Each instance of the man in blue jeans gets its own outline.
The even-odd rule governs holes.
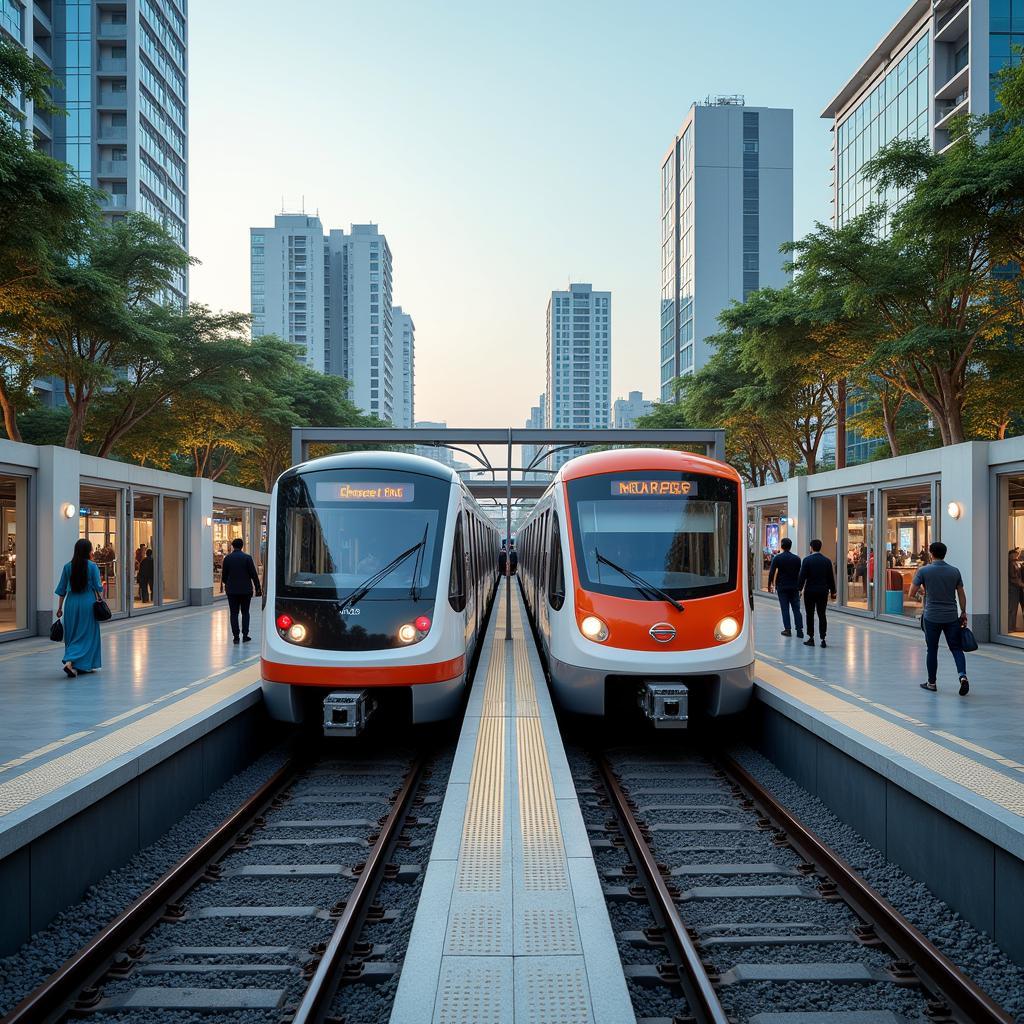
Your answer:
[[[780,543],[782,550],[772,558],[769,569],[767,588],[769,592],[776,591],[780,605],[783,622],[782,636],[792,637],[790,610],[795,620],[797,638],[803,638],[803,620],[800,608],[800,593],[798,580],[801,566],[801,558],[791,552],[792,540],[788,537],[782,539]]]
[[[936,682],[939,638],[944,635],[958,672],[960,685],[959,694],[964,697],[969,691],[965,657],[962,645],[962,629],[967,624],[966,597],[960,570],[945,561],[947,546],[940,542],[934,542],[928,547],[933,560],[917,570],[909,594],[910,599],[914,599],[923,588],[924,594],[923,626],[927,647],[926,661],[928,680],[920,684],[923,689],[934,692],[937,688]]]

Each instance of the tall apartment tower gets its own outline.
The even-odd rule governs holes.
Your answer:
[[[303,214],[276,215],[273,227],[250,228],[250,263],[252,335],[276,334],[297,345],[299,358],[313,370],[345,377],[351,384],[350,397],[362,410],[399,426],[408,387],[407,423],[412,424],[413,354],[414,326],[410,315],[403,312],[402,331],[408,330],[408,383],[400,347],[405,335],[395,335],[392,301],[392,257],[386,238],[375,225],[351,225],[349,233],[335,228],[325,236],[320,218]]]
[[[68,115],[47,115],[19,96],[0,99],[0,103],[32,130],[38,148],[69,164],[82,179],[100,191],[104,213],[112,219],[137,210],[160,222],[184,249],[188,250],[188,89],[187,0],[0,0],[0,34],[17,42],[53,71],[62,84],[52,98]],[[187,298],[187,274],[182,271],[173,284],[168,299],[183,304]]]
[[[397,392],[400,399],[393,424],[399,427],[412,428],[414,424],[415,341],[415,326],[411,315],[404,312],[400,305],[392,308],[392,318],[394,342],[400,368]]]
[[[863,166],[893,139],[927,139],[934,150],[941,151],[950,144],[949,125],[958,114],[988,114],[995,104],[992,75],[1011,61],[1012,46],[1024,44],[1024,3],[1016,1],[1012,5],[1002,0],[915,0],[825,107],[821,116],[833,122],[833,223],[839,227],[883,197],[897,207],[903,195],[879,196],[862,172]]]
[[[610,315],[611,293],[607,291],[594,291],[590,283],[571,283],[567,291],[552,291],[547,308],[547,358],[546,413],[547,426],[557,429],[607,428],[609,424],[610,402],[610,356],[611,336]],[[553,457],[555,469],[579,452],[572,450],[556,453]]]
[[[705,339],[719,331],[717,317],[722,310],[761,287],[785,285],[789,279],[779,247],[793,238],[793,126],[791,110],[746,106],[741,96],[717,97],[692,105],[661,164],[662,256],[660,379],[662,402],[674,398],[673,379],[700,368],[714,352]]]
[[[634,429],[638,419],[651,413],[654,405],[653,401],[644,398],[641,391],[630,391],[627,398],[617,398],[613,404],[613,428],[618,429]]]
[[[312,369],[325,373],[328,345],[324,233],[319,217],[302,214],[283,214],[275,217],[273,227],[250,229],[252,335],[274,334],[296,345],[298,358]]]
[[[530,414],[524,425],[526,429],[544,429],[546,425],[546,418],[547,396],[543,392],[539,397],[537,405],[531,407]],[[521,451],[521,464],[524,469],[530,465],[540,450],[540,446],[532,445],[523,445]],[[523,473],[523,479],[546,479],[548,474],[537,470]],[[543,460],[539,468],[543,469],[548,460]]]
[[[885,145],[896,139],[927,139],[933,149],[940,152],[950,144],[949,127],[959,114],[986,114],[996,105],[992,76],[1011,61],[1012,46],[1024,44],[1024,1],[995,0],[914,0],[826,106],[820,116],[832,122],[833,225],[842,226],[880,200],[886,200],[890,211],[897,208],[908,194],[895,191],[883,197],[863,173],[863,167]],[[848,465],[867,460],[885,441],[864,438],[852,430],[847,434],[846,455]],[[855,395],[848,406],[848,415],[859,411],[862,406]]]

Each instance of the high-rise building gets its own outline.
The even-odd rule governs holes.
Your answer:
[[[414,326],[410,315],[402,312],[401,331],[395,334],[392,301],[392,255],[385,236],[373,225],[352,225],[349,232],[335,228],[325,236],[319,217],[302,214],[276,215],[273,227],[250,228],[250,268],[253,335],[276,334],[298,346],[298,356],[312,369],[344,377],[351,383],[350,398],[364,411],[397,425],[412,425],[414,376]],[[402,348],[408,331],[408,381]]]
[[[104,214],[112,219],[137,210],[160,222],[184,249],[188,250],[188,89],[187,0],[0,0],[0,34],[15,40],[52,71],[62,84],[52,98],[67,115],[43,113],[22,96],[3,97],[0,103],[32,130],[38,148],[69,164],[82,179],[100,191]],[[182,271],[173,282],[168,300],[180,303],[187,301],[187,274]]]
[[[547,340],[546,425],[555,429],[592,428],[607,428],[609,424],[610,402],[610,358],[611,336],[610,314],[611,292],[594,291],[590,283],[571,283],[566,291],[552,291],[547,308]],[[567,450],[553,455],[554,469],[578,454],[577,450]]]
[[[1024,44],[1024,1],[992,0],[914,0],[827,105],[821,115],[832,122],[833,224],[840,227],[867,210],[871,204],[884,201],[891,214],[910,193],[893,190],[883,196],[863,172],[864,165],[892,140],[926,139],[934,150],[941,152],[950,144],[950,124],[959,114],[987,114],[995,105],[993,75],[1012,60],[1012,46]],[[850,430],[846,443],[847,464],[866,461],[885,441],[865,438]],[[847,407],[848,416],[860,411],[864,404],[853,394]]]
[[[543,429],[546,425],[546,394],[542,393],[539,397],[537,405],[531,407],[530,415],[523,426],[528,429]],[[524,469],[529,466],[540,451],[540,446],[534,445],[522,445],[521,450],[521,464]],[[538,471],[530,471],[523,474],[524,479],[545,479],[549,474]],[[543,460],[541,466],[545,466],[548,460]]]
[[[409,428],[413,426],[414,420],[415,350],[415,326],[411,315],[404,312],[400,305],[392,308],[392,320],[396,354],[400,367],[397,393],[398,397],[398,406],[394,422],[396,426]]]
[[[792,110],[745,106],[742,96],[712,98],[692,105],[661,164],[662,257],[660,378],[662,402],[673,399],[673,379],[702,367],[713,351],[705,339],[721,330],[716,317],[725,308],[763,286],[782,287],[789,279],[779,247],[793,237],[793,133]]]
[[[1011,61],[1011,46],[1024,44],[1024,2],[1003,0],[915,0],[825,107],[821,116],[833,122],[833,222],[839,227],[883,198],[893,209],[904,197],[896,192],[882,197],[863,173],[863,167],[883,146],[896,139],[927,139],[934,150],[941,152],[950,143],[949,128],[957,114],[987,114],[995,104],[993,74]]]
[[[282,214],[275,217],[273,227],[250,228],[251,294],[252,331],[253,337],[274,334],[296,345],[298,358],[313,370],[325,371],[327,338],[325,287],[326,283],[323,227],[318,217],[301,214]]]
[[[447,447],[431,445],[415,445],[414,453],[423,457],[430,458],[448,467],[455,468],[454,450]],[[443,430],[447,428],[447,421],[418,421],[413,424],[415,429],[434,430]]]
[[[630,391],[627,398],[617,398],[613,404],[613,428],[618,429],[631,429],[635,427],[638,419],[651,413],[654,405],[653,400],[645,399],[641,391]]]

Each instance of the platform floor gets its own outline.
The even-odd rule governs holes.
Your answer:
[[[620,1024],[634,1017],[594,861],[542,670],[516,589],[510,637],[506,633],[503,593],[496,605],[473,686],[391,1019],[392,1024],[527,1024]]]
[[[920,630],[839,613],[829,615],[828,648],[805,648],[800,640],[781,636],[781,618],[776,600],[759,597],[756,602],[757,681],[763,695],[778,705],[797,708],[832,731],[827,738],[843,748],[843,738],[861,743],[876,753],[878,763],[887,762],[887,773],[910,773],[955,798],[939,808],[974,828],[988,821],[990,829],[976,829],[1000,845],[1011,844],[1018,855],[1024,854],[1024,653],[1000,645],[982,644],[978,652],[966,655],[971,692],[961,699],[953,659],[940,641],[937,693],[922,690],[918,684],[926,679],[924,640]],[[966,806],[971,820],[962,818]]]
[[[230,641],[227,606],[216,604],[115,621],[102,627],[103,667],[95,673],[68,680],[61,669],[62,646],[40,637],[0,645],[0,694],[4,703],[0,723],[0,856],[14,844],[12,829],[136,758],[176,730],[180,730],[250,691],[257,700],[259,639],[235,647]],[[259,636],[259,607],[254,607],[253,637]],[[84,806],[83,800],[62,810],[66,813]]]

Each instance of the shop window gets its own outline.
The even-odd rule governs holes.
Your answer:
[[[1004,635],[1024,640],[1024,474],[1009,476],[999,478],[999,496],[1001,527],[1001,543],[997,552],[1000,564],[998,565],[999,631]]]
[[[847,607],[870,611],[873,609],[875,568],[871,494],[858,493],[842,496],[842,520],[846,566],[844,591],[840,598]]]
[[[837,581],[841,578],[842,568],[838,559],[839,539],[837,513],[837,499],[834,494],[813,499],[812,508],[812,519],[814,526],[811,536],[816,537],[822,541],[822,553],[832,561]]]
[[[758,555],[760,572],[759,579],[759,590],[767,591],[768,574],[772,557],[780,552],[782,539],[788,536],[788,503],[782,502],[777,504],[756,506]]]
[[[81,484],[79,498],[79,535],[93,543],[93,558],[100,572],[105,599],[113,612],[125,612],[124,563],[123,490]],[[65,560],[70,560],[70,551]]]
[[[215,505],[213,509],[213,580],[214,596],[220,595],[221,583],[221,571],[224,559],[231,551],[231,541],[237,537],[246,542],[246,548],[250,546],[247,536],[247,508],[241,507],[219,506]]]
[[[161,554],[155,542],[155,514],[156,496],[149,494],[135,494],[133,501],[132,535],[133,543],[132,605],[135,609],[152,607],[155,602],[155,590]]]
[[[922,613],[923,594],[919,594],[916,600],[910,600],[909,593],[916,570],[931,559],[927,549],[933,538],[931,483],[884,490],[882,495],[884,522],[884,551],[885,563],[882,567],[879,582],[884,596],[878,610],[882,614],[916,617]]]
[[[166,604],[184,601],[185,500],[165,496],[162,500],[161,540],[161,576],[162,586],[161,603]]]
[[[0,544],[0,634],[27,629],[27,565],[24,561],[26,528],[28,479],[21,477],[2,476],[0,480],[0,523],[2,527],[2,540]],[[22,570],[19,574],[19,543],[21,543]]]

